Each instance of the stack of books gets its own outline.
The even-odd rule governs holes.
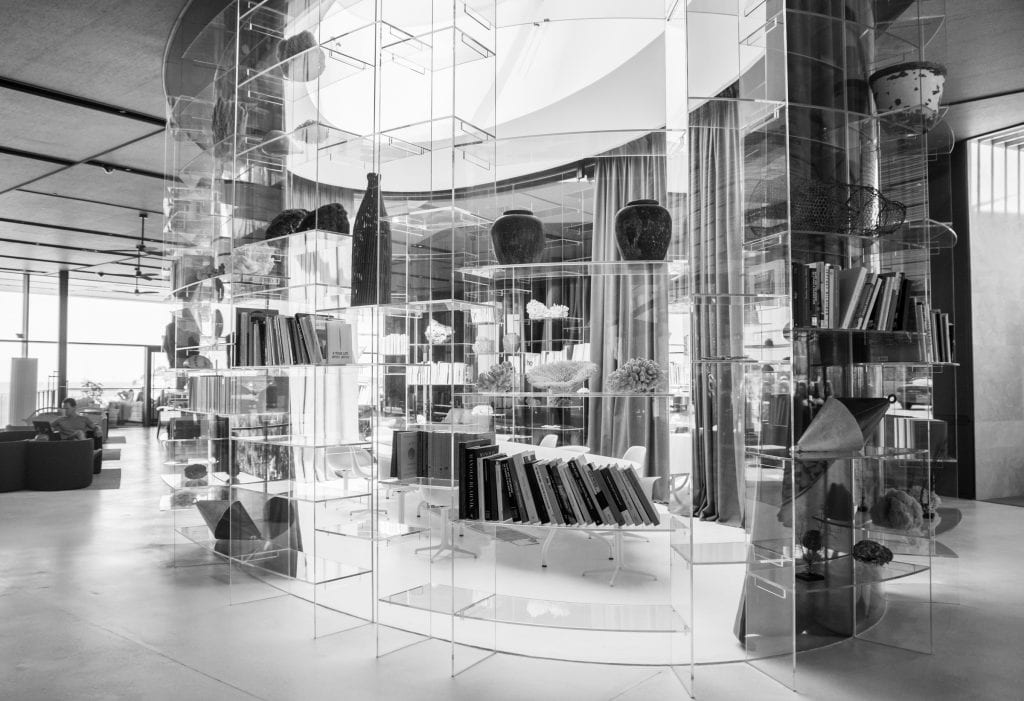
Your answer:
[[[354,362],[353,332],[351,325],[344,321],[323,315],[311,314],[297,314],[293,317],[278,314],[276,310],[238,308],[235,314],[235,341],[233,363],[236,367],[246,366],[348,364]]]
[[[922,304],[924,298],[910,294],[912,284],[903,272],[873,273],[863,266],[844,269],[840,266],[822,262],[805,264],[794,263],[792,269],[793,311],[795,326],[808,328],[896,331],[915,331],[916,306]]]
[[[644,493],[634,467],[617,465],[595,466],[587,463],[585,457],[538,459],[531,453],[503,454],[496,445],[485,440],[472,440],[458,444],[459,512],[463,519],[528,524],[549,524],[569,526],[652,526],[660,523],[656,508]]]

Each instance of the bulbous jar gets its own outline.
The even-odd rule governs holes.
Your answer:
[[[654,199],[642,199],[629,202],[616,214],[614,225],[617,245],[621,256],[624,260],[663,260],[667,254],[672,232],[672,222],[670,213]]]
[[[490,232],[497,260],[502,264],[525,264],[539,261],[543,253],[545,242],[545,237],[542,222],[529,210],[518,210],[507,211],[495,220]]]

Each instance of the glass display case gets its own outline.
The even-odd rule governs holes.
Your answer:
[[[374,621],[380,657],[427,638],[450,643],[453,675],[497,653],[668,668],[692,696],[701,665],[743,660],[793,687],[796,652],[854,636],[922,650],[930,648],[931,472],[943,459],[942,430],[917,389],[956,363],[930,299],[929,255],[956,235],[928,217],[926,160],[942,111],[880,106],[868,80],[876,71],[919,58],[937,30],[936,18],[866,0],[835,16],[802,2],[401,2],[397,0],[240,0],[198,32],[183,58],[209,79],[207,87],[173,101],[165,245],[173,251],[174,349],[200,430],[166,479],[187,537],[230,564],[233,602],[287,593],[312,603],[317,636]],[[186,484],[185,468],[208,463],[207,485]],[[832,445],[831,415],[841,426],[856,444]]]
[[[698,473],[703,460],[732,465],[748,499],[732,500],[748,535],[745,581],[735,629],[750,664],[790,687],[798,688],[799,652],[854,637],[927,653],[932,647],[931,580],[935,527],[932,471],[953,458],[946,449],[946,426],[914,391],[956,364],[949,342],[949,316],[931,308],[930,257],[935,250],[955,244],[952,229],[929,218],[928,153],[942,140],[941,67],[925,63],[943,20],[939,2],[899,12],[884,3],[864,1],[827,9],[813,2],[687,3],[691,165],[706,178],[691,184],[696,359]],[[733,46],[737,80],[713,84],[697,72],[697,53],[712,33]]]

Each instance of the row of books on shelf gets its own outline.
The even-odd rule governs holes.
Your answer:
[[[469,376],[468,369],[465,363],[453,362],[433,362],[423,365],[406,367],[406,382],[411,385],[446,384],[467,384]]]
[[[355,362],[353,326],[347,322],[326,315],[310,314],[283,315],[272,309],[252,309],[240,308],[236,310],[235,339],[233,365],[238,366],[349,364]]]
[[[879,439],[882,445],[899,449],[920,450],[928,450],[930,459],[941,459],[949,456],[948,431],[946,422],[941,420],[888,414],[882,420]]]
[[[584,457],[537,459],[532,452],[505,454],[485,438],[458,443],[459,513],[463,519],[530,524],[550,524],[572,526],[656,526],[661,522],[652,501],[645,495],[634,467],[617,465],[596,466],[587,463]]]
[[[817,328],[890,331],[922,331],[916,307],[927,302],[925,298],[911,293],[912,283],[903,272],[874,273],[862,266],[847,268],[823,262],[792,264],[793,313],[795,326]]]
[[[194,412],[229,414],[263,413],[287,410],[288,396],[288,378],[248,377],[243,380],[234,377],[213,375],[193,375],[188,378],[187,387],[189,400],[188,408]]]

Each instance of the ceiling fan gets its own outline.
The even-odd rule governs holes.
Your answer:
[[[163,258],[168,256],[169,254],[166,250],[149,245],[146,240],[145,235],[145,225],[149,213],[141,211],[137,213],[140,218],[140,236],[139,241],[134,247],[127,249],[112,249],[104,251],[105,253],[116,254],[122,254],[126,256],[136,255],[139,257],[156,257]]]
[[[139,212],[139,216],[141,221],[140,240],[139,244],[135,247],[134,254],[136,258],[133,275],[114,273],[96,272],[101,277],[108,275],[120,277],[129,277],[133,279],[134,285],[133,295],[137,295],[161,294],[161,291],[155,290],[140,290],[139,285],[139,280],[152,281],[156,275],[152,273],[144,273],[142,270],[142,256],[153,250],[148,248],[145,241],[145,222],[148,217],[147,212]],[[110,290],[119,292],[124,291],[117,289]],[[131,252],[125,251],[129,256]]]

